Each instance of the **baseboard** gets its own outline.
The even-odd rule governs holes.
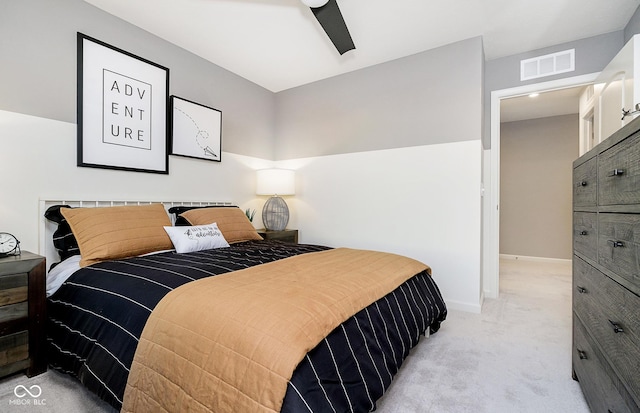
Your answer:
[[[519,255],[500,254],[499,257],[500,259],[509,260],[517,260],[528,261],[539,262],[556,263],[560,263],[569,264],[573,261],[570,259],[562,259],[542,257],[523,256]]]
[[[445,298],[444,300],[448,310],[455,310],[473,313],[480,314],[481,312],[481,303],[475,304],[465,303],[453,300],[449,300]]]

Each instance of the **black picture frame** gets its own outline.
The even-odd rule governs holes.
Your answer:
[[[173,95],[170,97],[171,117],[170,128],[171,132],[170,143],[170,154],[180,156],[218,162],[222,161],[222,112],[217,109]]]
[[[169,119],[168,114],[169,69],[165,67],[86,35],[77,32],[77,166],[164,174],[168,174]]]

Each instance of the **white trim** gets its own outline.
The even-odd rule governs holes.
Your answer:
[[[491,141],[489,173],[489,187],[485,186],[485,196],[488,200],[483,218],[483,228],[487,233],[485,238],[487,242],[483,249],[483,289],[486,298],[498,298],[499,292],[499,252],[500,184],[499,180],[500,172],[500,101],[505,98],[526,95],[530,93],[554,90],[593,83],[600,73],[594,73],[527,85],[494,91],[491,92]]]
[[[571,259],[564,259],[541,257],[527,256],[515,255],[503,254],[499,254],[500,260],[515,260],[533,262],[557,263],[569,264],[573,263]]]
[[[448,311],[452,310],[472,313],[479,314],[481,313],[481,304],[471,304],[454,300],[445,299],[447,308]]]

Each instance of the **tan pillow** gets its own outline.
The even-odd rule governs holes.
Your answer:
[[[61,213],[67,220],[78,243],[81,255],[80,267],[102,261],[135,256],[155,251],[168,250],[173,248],[172,242],[163,227],[172,225],[162,203],[149,205],[84,208],[61,208]]]
[[[183,213],[180,216],[187,220],[192,225],[204,225],[216,223],[226,240],[229,244],[251,240],[262,240],[262,238],[257,232],[242,210],[236,207],[218,207],[216,208],[199,208],[190,210]]]

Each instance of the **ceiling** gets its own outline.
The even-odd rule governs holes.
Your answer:
[[[538,96],[531,96],[527,95],[500,100],[500,122],[509,122],[572,114],[579,114],[579,98],[585,86],[574,87],[545,92],[541,92]]]
[[[482,36],[487,60],[515,54],[623,29],[639,5],[640,0],[453,0],[444,1],[422,0],[337,0],[356,46],[355,50],[339,55],[309,9],[298,0],[85,0],[85,1],[198,55],[267,89],[276,92],[477,36]]]

